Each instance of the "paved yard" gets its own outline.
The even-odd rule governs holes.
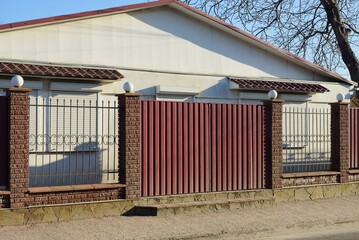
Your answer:
[[[216,213],[166,217],[114,217],[48,224],[7,227],[0,228],[0,239],[22,239],[26,240],[37,239],[49,239],[53,240],[60,239],[105,239],[109,240],[114,239],[359,239],[359,196],[324,200],[283,203],[270,208],[227,211]]]

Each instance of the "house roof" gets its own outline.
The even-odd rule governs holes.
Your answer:
[[[0,32],[14,29],[18,29],[62,22],[78,20],[88,18],[133,11],[162,6],[168,6],[188,14],[198,19],[228,31],[240,38],[272,53],[282,57],[303,67],[331,78],[337,81],[344,82],[353,85],[357,85],[357,83],[349,80],[333,72],[318,65],[303,59],[271,44],[244,31],[236,27],[189,6],[176,0],[158,0],[160,1],[149,2],[99,10],[58,16],[32,20],[13,23],[0,25]]]
[[[112,80],[116,80],[124,77],[121,73],[114,69],[93,68],[79,67],[60,66],[50,65],[32,64],[11,62],[6,62],[0,61],[0,74],[4,74],[9,75],[18,74],[26,76],[38,76],[53,77],[76,78],[91,79]]]
[[[311,84],[301,83],[287,82],[271,81],[259,80],[234,78],[230,78],[230,80],[238,85],[240,89],[264,90],[275,90],[285,92],[309,93],[320,93],[329,92],[329,90],[319,84]]]

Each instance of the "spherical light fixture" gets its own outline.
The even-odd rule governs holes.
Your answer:
[[[133,83],[129,82],[125,82],[123,86],[124,91],[127,93],[134,93],[134,87]]]
[[[276,99],[278,95],[277,91],[273,90],[270,90],[268,93],[268,97],[271,99]]]
[[[344,99],[344,95],[342,93],[338,93],[340,94],[337,94],[337,100],[338,102],[342,102]]]
[[[20,75],[14,75],[11,79],[11,83],[13,87],[16,87],[21,88],[22,84],[23,86],[24,80]]]

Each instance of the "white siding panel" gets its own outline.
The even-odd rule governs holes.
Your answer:
[[[304,69],[238,39],[226,33],[220,31],[204,23],[189,17],[167,7],[148,10],[114,15],[26,29],[22,30],[5,32],[0,34],[0,53],[2,58],[19,59],[31,61],[52,62],[71,64],[110,66],[115,66],[121,69],[126,68],[156,71],[191,73],[206,75],[216,74],[225,76],[272,77],[313,80],[313,72]]]

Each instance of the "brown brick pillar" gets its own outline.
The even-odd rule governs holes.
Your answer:
[[[124,94],[118,95],[119,113],[119,183],[126,184],[126,188],[125,195],[126,199],[138,199],[141,194],[141,160],[140,156],[141,150],[141,135],[140,131],[141,126],[140,105],[140,94],[126,93]]]
[[[349,108],[348,110],[349,103],[344,103],[334,103],[330,104],[331,106],[331,155],[333,163],[333,171],[340,171],[340,183],[347,183],[349,179],[348,180],[349,172],[348,174],[349,166]]]
[[[29,186],[29,111],[30,107],[29,96],[31,89],[21,88],[11,88],[7,90],[7,94],[9,103],[9,111],[8,115],[9,119],[9,177],[10,199],[10,207],[15,208],[24,207],[28,199],[27,190]]]
[[[283,100],[273,99],[275,100],[270,100],[264,101],[265,111],[265,170],[266,184],[267,188],[275,189],[282,188],[282,106]]]

